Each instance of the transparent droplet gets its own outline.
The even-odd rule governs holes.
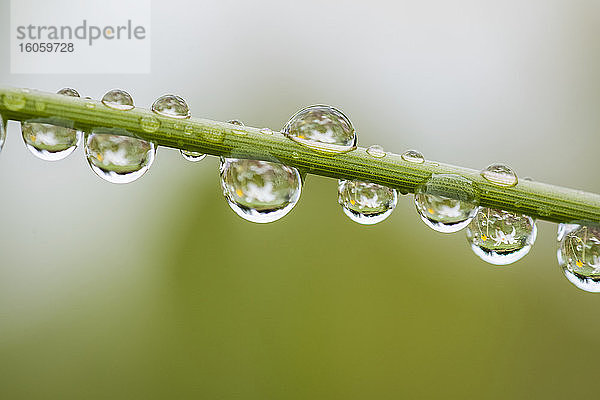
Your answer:
[[[93,171],[100,177],[112,183],[129,183],[139,178],[149,169],[155,158],[155,146],[153,143],[131,137],[105,133],[100,130],[95,130],[90,134],[86,134],[85,143],[84,147],[87,160]]]
[[[557,256],[558,262],[568,280],[579,288],[588,292],[600,293],[600,227],[592,225],[568,224],[559,224],[558,233],[558,245]]]
[[[352,150],[356,147],[357,139],[357,135],[353,126],[349,119],[339,110],[333,107],[324,105],[315,105],[304,108],[291,117],[282,129],[282,133],[297,142],[317,150],[336,153],[346,152]]]
[[[382,221],[390,215],[396,206],[397,202],[397,190],[369,182],[342,180],[338,180],[338,203],[341,205],[344,212],[349,218],[358,223],[368,225],[374,224]]]
[[[268,135],[272,135],[274,132],[269,128],[263,128],[258,131],[262,134]]]
[[[153,104],[151,108],[153,112],[162,115],[175,118],[179,118],[183,119],[188,118],[191,116],[189,107],[183,98],[171,94],[160,96]]]
[[[241,121],[237,119],[234,119],[227,121],[227,123],[240,126],[244,126],[244,123]]]
[[[142,116],[140,119],[140,127],[146,132],[151,133],[155,132],[159,129],[160,125],[160,121],[156,118],[154,116],[148,115],[150,116]]]
[[[385,157],[386,154],[382,146],[378,145],[373,145],[369,147],[368,147],[366,151],[370,156],[377,158],[381,158]]]
[[[425,159],[423,155],[423,154],[416,150],[406,150],[401,156],[401,158],[405,161],[413,163],[424,163]]]
[[[416,188],[414,199],[416,208],[422,220],[430,227],[438,232],[449,233],[456,232],[464,228],[471,222],[477,211],[478,203],[473,185],[471,181],[458,175],[444,174],[435,174],[424,184]]]
[[[108,107],[111,108],[124,111],[134,109],[134,102],[130,94],[123,90],[119,89],[112,89],[105,94],[102,98],[102,103]]]
[[[496,185],[504,187],[510,187],[514,186],[518,183],[518,179],[516,174],[509,166],[502,164],[492,164],[488,166],[488,167],[481,171],[481,176],[488,181]]]
[[[224,195],[230,207],[240,216],[248,221],[260,223],[268,223],[279,219],[286,215],[295,205],[300,198],[302,183],[300,175],[297,169],[282,164],[264,161],[227,158],[221,159],[220,172],[221,184]]]
[[[78,145],[82,134],[78,130],[68,127],[55,125],[50,123],[38,121],[23,121],[21,124],[22,136],[26,146],[31,153],[42,160],[51,161],[55,161],[63,159],[73,152]],[[79,97],[79,93],[75,89],[69,88],[62,88],[56,94],[72,97]]]
[[[68,88],[63,88],[57,91],[57,94],[64,95],[72,97],[80,97],[80,95],[76,89],[70,88],[66,87]]]
[[[478,209],[477,213],[466,229],[467,240],[476,254],[486,262],[497,265],[506,265],[517,261],[526,255],[530,250],[535,241],[537,233],[535,222],[531,217],[506,211],[482,207]]]
[[[34,155],[42,160],[51,161],[55,161],[63,159],[72,153],[76,148],[79,143],[81,132],[75,129],[41,122],[29,122],[23,121],[21,125],[22,135],[23,139],[28,150]]]
[[[202,160],[206,157],[206,154],[199,152],[180,150],[182,157],[188,161],[194,162],[198,162]]]
[[[9,92],[4,95],[4,99],[3,101],[6,108],[12,111],[18,111],[25,107],[26,103],[26,98],[22,93],[14,92]]]
[[[5,121],[3,116],[1,114],[0,117],[0,151],[1,151],[4,145],[6,138],[6,121]]]

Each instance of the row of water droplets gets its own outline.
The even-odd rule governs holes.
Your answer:
[[[488,263],[502,265],[513,263],[526,255],[534,244],[537,232],[535,221],[527,215],[479,206],[476,185],[468,179],[457,175],[433,174],[415,190],[414,201],[418,213],[425,224],[438,232],[451,233],[465,229],[467,240],[475,254]],[[71,154],[83,137],[86,157],[93,171],[102,178],[113,183],[133,182],[149,169],[155,157],[156,146],[151,142],[99,129],[83,134],[75,129],[41,120],[22,122],[23,138],[28,149],[36,156],[45,160],[59,160]],[[230,207],[243,218],[252,222],[265,223],[277,220],[288,214],[299,200],[302,187],[301,173],[295,168],[274,162],[222,157],[220,161],[220,177],[223,193]],[[350,120],[339,110],[331,106],[317,105],[304,108],[290,118],[283,128],[282,133],[296,142],[317,151],[335,154],[355,150],[357,142],[357,134]],[[586,224],[560,224],[558,235],[558,260],[567,278],[577,286],[589,292],[600,292],[600,229]],[[371,225],[385,220],[396,207],[398,196],[396,189],[369,182],[345,180],[338,180],[338,201],[346,215],[357,223]],[[190,109],[182,98],[174,95],[164,95],[152,104],[152,112],[177,119],[190,118]],[[507,188],[515,186],[519,181],[516,174],[509,166],[494,164],[481,171],[482,177],[492,184]],[[115,88],[103,96],[102,103],[109,108],[126,111],[134,108],[133,100],[127,92]],[[426,162],[424,156],[416,150],[409,150],[400,155],[404,162],[418,164]],[[156,118],[146,117],[140,121],[143,129],[150,132],[158,130],[159,124]],[[375,158],[384,158],[387,154],[381,146],[375,145],[367,149],[366,153]],[[196,163],[204,158],[205,154],[181,150],[182,157]],[[67,96],[80,97],[75,89],[65,88],[57,93]],[[0,150],[6,134],[5,121],[0,120]],[[240,121],[230,120],[230,124],[244,126]],[[263,129],[261,133],[272,134],[271,130]]]

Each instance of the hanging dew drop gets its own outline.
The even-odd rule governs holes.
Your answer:
[[[4,116],[0,115],[0,151],[1,151],[4,145],[6,138],[6,122],[3,117]]]
[[[102,103],[106,106],[113,109],[125,111],[130,110],[134,108],[134,102],[130,94],[123,90],[119,89],[112,89],[105,94],[102,98]]]
[[[407,150],[400,156],[403,160],[408,162],[420,164],[425,162],[425,158],[424,158],[423,154],[416,150]]]
[[[184,99],[178,96],[172,94],[168,94],[160,97],[153,103],[151,108],[153,112],[164,116],[183,119],[190,118],[191,115],[189,107]]]
[[[558,262],[568,280],[583,291],[598,293],[600,292],[600,227],[593,225],[567,224],[559,224],[558,231],[558,245],[557,256]]]
[[[282,129],[282,133],[291,139],[301,144],[316,150],[327,152],[338,153],[346,152],[355,149],[357,141],[357,135],[353,126],[349,119],[339,110],[333,107],[324,105],[315,105],[304,108],[291,117]]]
[[[528,254],[537,237],[537,228],[533,219],[529,216],[490,208],[479,208],[475,216],[466,229],[466,237],[474,253],[486,262],[496,265],[506,265],[516,262]]]
[[[202,160],[206,157],[206,154],[199,152],[180,150],[180,152],[183,158],[188,161],[193,162],[198,162]]]
[[[298,201],[301,193],[302,181],[297,169],[282,164],[264,161],[228,158],[221,158],[220,176],[223,193],[229,205],[236,214],[249,221],[259,223],[266,223],[275,221],[288,214]]]
[[[382,158],[386,156],[386,154],[382,146],[378,145],[373,145],[369,147],[368,147],[366,151],[369,155],[375,158]]]
[[[153,143],[131,137],[112,134],[108,131],[100,130],[94,130],[91,134],[86,134],[85,143],[85,151],[86,157],[91,168],[98,176],[107,181],[113,183],[127,183],[132,182],[140,177],[148,171],[154,160],[155,156],[155,146]]]
[[[383,221],[390,215],[396,206],[397,202],[397,190],[380,185],[368,182],[343,180],[338,180],[338,203],[341,205],[344,212],[350,219],[360,224],[369,225]]]
[[[56,161],[61,160],[68,156],[77,148],[82,134],[77,130],[67,126],[61,126],[36,120],[34,121],[22,121],[21,126],[22,136],[27,149],[36,157],[46,161]],[[79,93],[75,89],[67,88],[63,88],[56,93],[71,97],[79,97]]]
[[[511,187],[515,186],[518,182],[517,174],[509,166],[502,164],[492,164],[488,166],[488,167],[481,171],[481,176],[489,182],[498,186],[507,187]]]
[[[417,188],[414,198],[415,205],[418,213],[425,224],[438,232],[447,233],[451,233],[456,232],[464,228],[471,222],[477,211],[477,200],[474,187],[471,181],[458,175],[444,174],[434,174],[427,182]]]

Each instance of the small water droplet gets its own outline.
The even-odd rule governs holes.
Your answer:
[[[396,206],[397,202],[397,193],[395,189],[368,182],[343,180],[338,180],[338,202],[347,216],[354,221],[361,224],[370,225],[383,221],[390,215]]]
[[[353,126],[349,119],[339,110],[333,107],[324,105],[315,105],[304,108],[291,117],[282,130],[282,133],[291,139],[301,144],[316,150],[335,153],[340,153],[352,150],[356,147],[357,139],[357,135]]]
[[[189,107],[183,98],[172,94],[168,94],[160,97],[153,103],[151,108],[153,112],[165,116],[176,118],[182,118],[180,119],[190,118],[191,115]]]
[[[96,103],[94,101],[90,100],[89,100],[85,102],[85,107],[89,109],[94,109],[96,107]]]
[[[300,158],[300,154],[298,152],[294,151],[291,154],[292,159],[297,160]]]
[[[386,156],[386,154],[382,146],[378,145],[373,145],[369,147],[368,147],[366,151],[370,156],[377,158],[382,158]]]
[[[416,150],[406,150],[401,156],[401,158],[405,161],[413,163],[424,163],[425,159],[423,155],[423,154]]]
[[[119,89],[112,89],[105,94],[102,98],[102,103],[106,106],[110,108],[125,111],[130,110],[134,108],[134,102],[130,94],[123,90]]]
[[[22,136],[28,150],[35,156],[43,160],[50,161],[55,161],[62,160],[73,152],[78,145],[81,136],[81,132],[75,129],[51,124],[47,123],[23,121],[21,124]]]
[[[9,92],[4,95],[4,104],[6,108],[12,111],[18,111],[24,108],[26,104],[26,100],[25,96],[21,93],[17,92]]]
[[[227,121],[227,123],[240,126],[244,126],[244,123],[241,121],[237,119],[234,119]]]
[[[600,227],[593,225],[569,224],[559,224],[558,231],[558,237],[559,241],[558,245],[557,256],[558,262],[568,280],[583,291],[598,293],[600,292]]]
[[[46,107],[46,103],[42,102],[44,101],[36,100],[34,106],[35,104],[35,107],[36,111],[41,112],[43,112],[44,111]]]
[[[474,253],[486,262],[496,265],[506,265],[516,262],[528,254],[537,237],[537,228],[534,220],[529,216],[506,211],[482,207],[478,209],[477,213],[466,229],[466,237]]]
[[[204,139],[214,143],[219,143],[223,142],[225,135],[226,134],[222,131],[214,128],[206,128],[201,131],[201,134]]]
[[[68,88],[63,88],[57,91],[57,94],[73,97],[80,97],[80,95],[76,89],[70,88],[66,87]]]
[[[160,121],[156,118],[155,117],[150,115],[145,115],[147,116],[142,116],[140,119],[140,125],[142,129],[146,132],[151,133],[155,132],[159,129],[160,125]]]
[[[301,194],[302,181],[297,169],[282,164],[264,161],[228,158],[221,158],[220,175],[223,193],[229,205],[236,214],[251,222],[264,223],[275,221],[288,214],[296,204]]]
[[[258,131],[262,134],[268,135],[272,135],[274,132],[269,128],[263,128]]]
[[[4,145],[6,138],[6,122],[3,117],[4,116],[0,115],[0,151],[1,151]]]
[[[147,172],[154,160],[155,156],[155,146],[153,143],[131,137],[112,134],[98,130],[86,135],[85,142],[85,151],[86,157],[91,168],[98,176],[107,181],[113,183],[128,183],[137,179]]]
[[[471,181],[458,175],[444,174],[434,174],[427,182],[416,189],[414,200],[417,211],[425,224],[438,232],[449,233],[456,232],[466,227],[471,222],[477,211],[477,201],[474,188]]]
[[[488,181],[496,185],[504,187],[510,187],[514,186],[518,183],[518,179],[516,174],[509,166],[502,164],[491,164],[486,168],[481,171],[481,176]]]
[[[202,160],[206,157],[206,154],[198,152],[182,150],[180,150],[182,157],[188,161],[194,162],[198,162]]]

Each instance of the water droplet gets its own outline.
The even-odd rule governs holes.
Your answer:
[[[98,130],[86,135],[85,142],[85,153],[89,164],[94,172],[100,177],[112,183],[129,183],[139,178],[149,169],[155,158],[155,146],[153,143],[131,137],[112,134]]]
[[[219,143],[223,142],[225,135],[226,134],[222,131],[214,128],[206,128],[201,131],[202,136],[204,139],[214,143]]]
[[[41,112],[45,111],[46,105],[43,101],[38,100],[36,101],[35,102],[35,107],[36,111]]]
[[[96,103],[92,100],[87,100],[85,103],[85,107],[89,109],[94,109],[96,107]]]
[[[368,147],[366,151],[370,156],[377,158],[382,158],[386,156],[386,154],[382,146],[378,145],[373,145],[369,147]]]
[[[519,260],[529,252],[536,239],[537,233],[535,222],[531,217],[506,211],[480,207],[471,223],[467,227],[466,232],[467,240],[475,254],[485,261],[495,265],[503,265],[510,264]]]
[[[78,145],[81,136],[81,132],[75,129],[41,122],[33,122],[23,121],[21,125],[22,135],[23,139],[28,150],[35,156],[43,160],[50,161],[55,161],[62,160],[73,152]]]
[[[151,108],[153,112],[165,116],[176,118],[182,118],[180,119],[190,118],[191,114],[188,106],[184,99],[176,95],[168,94],[160,97],[153,103]]]
[[[237,119],[234,119],[227,121],[227,123],[240,126],[244,126],[244,123],[241,121]]]
[[[134,109],[134,102],[130,94],[123,90],[119,89],[112,89],[105,94],[102,98],[102,103],[106,106],[110,108],[124,111]]]
[[[1,151],[4,145],[6,138],[6,122],[3,117],[4,116],[0,115],[0,151]]]
[[[416,150],[406,150],[401,156],[401,158],[405,161],[413,163],[424,163],[425,159],[423,155],[423,154]]]
[[[302,184],[301,178],[297,169],[282,164],[264,161],[227,158],[221,160],[220,171],[221,183],[224,195],[230,207],[241,217],[251,222],[264,223],[275,221],[286,215],[295,205],[300,197]]]
[[[492,164],[488,166],[488,167],[481,171],[481,176],[488,181],[496,185],[504,187],[510,187],[514,186],[518,183],[518,179],[516,174],[509,166],[502,164]]]
[[[304,108],[293,115],[285,125],[282,132],[291,139],[301,144],[321,151],[337,153],[346,152],[352,150],[356,147],[357,137],[354,127],[348,118],[339,110],[333,107],[324,105],[315,105]]]
[[[146,132],[151,133],[155,132],[159,129],[160,125],[160,121],[156,118],[154,116],[148,115],[146,116],[142,116],[140,119],[140,125],[142,129]]]
[[[558,231],[558,237],[559,241],[557,255],[558,262],[568,280],[583,291],[600,293],[600,227],[591,225],[569,224],[559,224]]]
[[[397,193],[395,189],[368,182],[343,180],[338,180],[338,202],[347,216],[354,221],[361,224],[370,225],[380,222],[387,218],[393,211],[397,203]]]
[[[274,132],[269,128],[263,128],[258,131],[262,134],[268,135],[272,135]]]
[[[477,211],[477,201],[474,187],[471,181],[458,175],[444,174],[434,174],[427,182],[416,189],[414,200],[417,211],[425,224],[438,232],[449,233],[456,232],[464,228],[471,222]]]
[[[4,104],[6,108],[12,111],[18,111],[25,107],[26,99],[24,95],[20,93],[16,92],[9,92],[4,95]]]
[[[57,94],[64,95],[72,97],[80,97],[80,95],[77,90],[76,90],[72,88],[63,88],[57,91]]]
[[[180,152],[184,159],[188,161],[194,162],[198,162],[202,160],[206,157],[206,154],[199,152],[180,150]]]

